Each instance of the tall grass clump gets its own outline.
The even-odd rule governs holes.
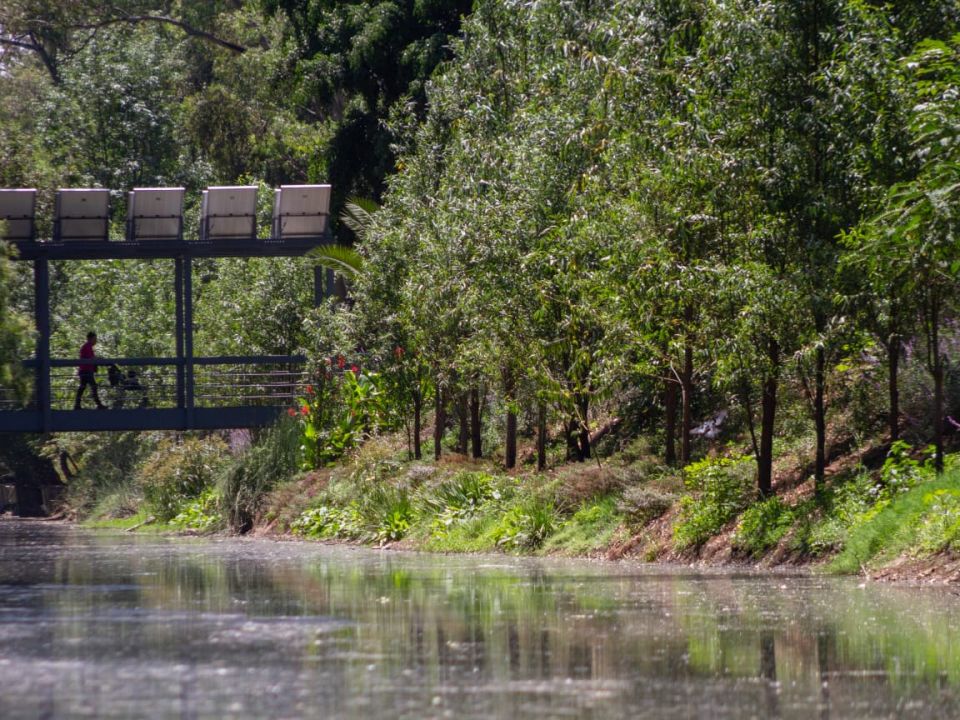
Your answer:
[[[152,513],[161,521],[169,521],[179,514],[187,503],[196,499],[213,485],[215,477],[226,457],[227,446],[218,436],[209,436],[204,438],[190,437],[175,441],[164,441],[157,448],[138,468],[137,475],[145,499]]]
[[[267,493],[281,482],[293,476],[298,471],[300,446],[300,430],[297,424],[288,418],[284,418],[266,432],[260,441],[252,445],[221,474],[218,483],[223,513],[231,529],[238,532],[246,532],[251,528]]]

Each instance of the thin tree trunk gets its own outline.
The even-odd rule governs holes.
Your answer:
[[[825,409],[825,351],[822,346],[816,349],[815,364],[815,396],[814,407],[816,438],[815,479],[815,487],[820,488],[825,480],[826,458],[826,432]]]
[[[580,458],[582,460],[586,460],[591,458],[591,447],[588,417],[589,407],[589,396],[586,393],[577,395],[578,417]]]
[[[899,334],[891,333],[887,345],[889,412],[888,410],[888,425],[891,443],[899,441],[899,395],[898,370],[901,348],[901,340]]]
[[[517,415],[513,408],[515,399],[515,386],[513,374],[509,369],[505,369],[503,374],[505,397],[507,404],[505,451],[504,459],[506,468],[511,469],[516,466],[517,450]]]
[[[564,431],[567,449],[567,462],[579,462],[583,460],[578,440],[578,436],[579,424],[576,417],[569,417],[565,423]]]
[[[472,457],[478,459],[482,457],[482,435],[480,394],[478,388],[473,388],[470,392],[469,406],[470,414],[471,442]]]
[[[512,410],[508,410],[506,420],[505,465],[506,469],[511,469],[516,466],[517,454],[517,414]]]
[[[681,436],[681,464],[685,466],[691,461],[692,404],[693,386],[693,348],[687,345],[684,351],[684,367],[681,377],[682,407]]]
[[[538,471],[543,471],[546,466],[546,445],[547,439],[546,416],[546,406],[541,402],[538,407],[537,428],[537,467]]]
[[[460,396],[457,405],[457,410],[459,426],[457,452],[465,455],[468,453],[468,449],[470,434],[468,410],[468,394],[465,390]]]
[[[665,463],[670,466],[676,465],[676,450],[675,443],[677,408],[677,384],[672,378],[666,381],[664,405],[665,405]]]
[[[939,344],[939,326],[940,304],[938,298],[933,298],[930,303],[929,334],[929,349],[934,386],[934,418],[935,469],[938,474],[942,474],[944,466],[943,427],[944,405],[944,375],[943,360]]]
[[[435,417],[434,440],[434,454],[435,460],[440,460],[442,451],[442,441],[444,429],[446,421],[444,407],[443,390],[438,378],[435,394]]]
[[[414,458],[418,460],[422,458],[421,439],[420,435],[421,431],[422,395],[419,388],[414,393],[413,399],[414,401],[414,425],[413,432]]]
[[[780,362],[779,347],[776,341],[770,340],[768,348],[768,358],[771,364],[768,376],[763,383],[761,406],[762,410],[760,448],[758,464],[758,486],[761,496],[769,496],[772,491],[773,436],[776,412],[779,366]]]

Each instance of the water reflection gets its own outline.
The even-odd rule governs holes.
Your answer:
[[[128,717],[193,718],[250,717],[518,717],[783,718],[960,717],[960,608],[951,594],[859,585],[854,581],[791,575],[763,575],[498,558],[439,557],[265,541],[148,539],[124,534],[102,535],[45,523],[2,521],[0,535],[0,717]]]

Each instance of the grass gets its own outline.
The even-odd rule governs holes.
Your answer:
[[[879,503],[862,521],[851,529],[843,549],[830,563],[829,570],[839,573],[857,573],[868,567],[874,567],[902,555],[922,556],[935,554],[941,551],[960,549],[960,469],[955,469],[939,478],[922,483],[884,503]]]
[[[605,549],[623,524],[624,518],[618,509],[619,499],[617,495],[613,494],[585,502],[569,519],[561,523],[556,531],[547,539],[542,548],[543,552],[577,556],[594,554]]]

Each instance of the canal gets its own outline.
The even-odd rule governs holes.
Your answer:
[[[0,520],[0,718],[557,718],[960,718],[960,599],[952,592],[898,588],[803,573],[762,573],[488,556],[439,556],[254,539],[157,537],[92,531],[50,522]]]

